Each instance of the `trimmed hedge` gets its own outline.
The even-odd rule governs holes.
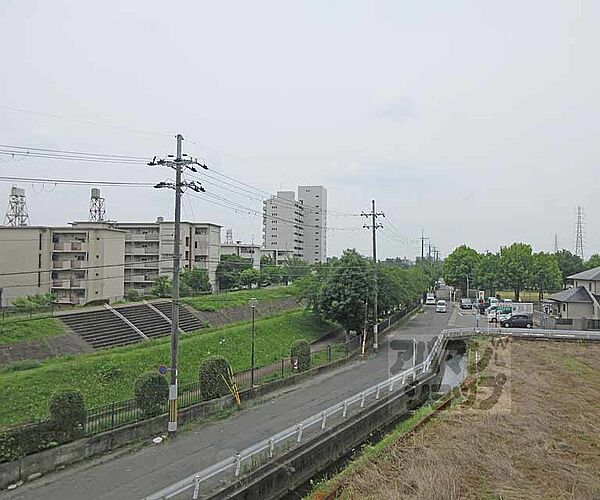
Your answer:
[[[231,393],[231,392],[225,380],[229,380],[229,374],[231,369],[229,361],[223,356],[214,355],[207,358],[200,364],[199,373],[200,390],[202,399],[207,400],[218,398]]]
[[[134,397],[136,405],[141,411],[144,417],[153,417],[159,415],[163,409],[167,401],[169,393],[169,385],[165,377],[157,373],[150,372],[142,375],[136,379],[134,389]]]
[[[292,358],[298,358],[298,371],[305,371],[309,369],[311,365],[310,344],[306,340],[301,339],[294,341],[291,347],[290,356]]]
[[[72,438],[80,434],[85,425],[87,412],[83,396],[78,390],[66,390],[54,394],[51,399],[49,406],[51,416],[50,421],[57,432],[64,434],[65,438]]]
[[[68,441],[68,439],[64,432],[57,432],[53,422],[49,421],[45,421],[38,424],[34,424],[15,429],[11,431],[0,433],[0,463],[5,462],[13,461],[23,457],[58,445]]]

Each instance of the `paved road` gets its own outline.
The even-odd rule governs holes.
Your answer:
[[[324,374],[272,395],[270,399],[238,413],[226,420],[205,425],[192,432],[180,435],[177,439],[155,446],[150,446],[133,453],[99,459],[52,474],[17,489],[9,493],[0,494],[0,498],[9,500],[40,498],[47,500],[86,499],[140,499],[235,453],[285,428],[386,378],[390,372],[389,367],[404,363],[404,369],[413,363],[413,339],[417,340],[417,363],[423,359],[426,344],[445,328],[452,313],[438,314],[430,306],[425,313],[420,313],[405,326],[390,332],[380,344],[379,352],[365,359],[355,361],[333,372]]]

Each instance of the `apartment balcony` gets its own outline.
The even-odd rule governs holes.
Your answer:
[[[75,260],[54,260],[52,268],[58,270],[82,269],[82,264],[85,261]]]
[[[87,251],[88,247],[87,243],[82,242],[78,241],[68,241],[66,242],[55,242],[53,245],[53,250],[56,252],[83,252]]]
[[[85,288],[84,282],[81,280],[53,280],[52,289],[74,289],[76,288],[81,289]]]
[[[158,255],[159,251],[159,247],[157,245],[156,247],[150,248],[128,247],[125,248],[125,255]]]
[[[158,269],[159,265],[158,261],[131,261],[129,262],[125,262],[125,268],[128,269],[141,268],[148,269],[146,268],[154,269]]]
[[[159,235],[158,233],[148,234],[138,234],[128,233],[125,235],[125,239],[127,242],[131,241],[135,242],[140,241],[154,241],[158,242],[159,240]]]
[[[124,282],[129,283],[152,283],[158,278],[158,274],[148,274],[150,275],[142,274],[133,274],[129,275],[125,275]]]

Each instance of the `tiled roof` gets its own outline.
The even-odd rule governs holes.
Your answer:
[[[584,286],[579,286],[574,288],[569,289],[559,292],[548,297],[548,300],[551,300],[559,302],[576,303],[592,303],[592,299]]]

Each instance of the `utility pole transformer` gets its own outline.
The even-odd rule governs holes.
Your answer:
[[[27,208],[25,190],[12,185],[9,197],[8,207],[5,218],[4,226],[15,227],[20,227],[27,226],[29,222],[29,218]]]
[[[373,327],[374,335],[373,349],[377,352],[378,346],[378,333],[377,329],[378,307],[378,292],[377,269],[376,237],[376,230],[383,227],[383,225],[376,222],[377,217],[385,217],[384,212],[376,212],[375,205],[375,200],[372,200],[372,209],[370,213],[361,212],[361,215],[371,219],[371,225],[364,224],[362,228],[372,229],[372,251],[374,282],[373,309],[374,313],[373,312],[374,323]]]
[[[183,158],[182,149],[183,136],[179,133],[176,137],[177,143],[176,156],[174,160],[154,159],[147,164],[151,166],[166,166],[172,168],[176,171],[175,183],[167,182],[159,182],[154,188],[169,188],[175,190],[174,229],[174,243],[172,289],[171,347],[170,383],[169,388],[169,411],[168,432],[170,436],[174,436],[177,430],[178,414],[178,389],[177,385],[178,375],[178,348],[179,326],[179,311],[180,305],[179,294],[180,254],[181,226],[181,197],[185,187],[197,192],[205,192],[204,188],[198,183],[194,181],[186,182],[181,180],[184,167],[194,172],[198,172],[194,165],[198,165],[205,169],[209,168],[205,165],[198,163],[196,158]]]

